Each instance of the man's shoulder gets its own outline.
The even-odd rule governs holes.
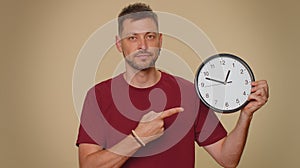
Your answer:
[[[100,82],[95,84],[90,90],[91,91],[99,92],[100,91],[107,91],[111,90],[112,84],[113,83],[118,83],[119,81],[120,79],[121,81],[121,74],[120,74],[116,76],[111,78],[106,79]]]
[[[97,89],[106,88],[110,86],[111,84],[111,82],[113,78],[108,78],[110,79],[106,79],[94,85],[94,88]]]

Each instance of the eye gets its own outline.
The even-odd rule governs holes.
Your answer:
[[[146,39],[151,40],[156,38],[156,35],[154,34],[148,34],[146,37]]]
[[[134,41],[138,38],[135,36],[129,36],[127,39],[131,41]]]

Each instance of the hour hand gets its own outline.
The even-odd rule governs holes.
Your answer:
[[[230,75],[230,70],[228,70],[224,83],[224,84],[228,83],[227,80],[228,82],[229,73]]]
[[[224,84],[225,84],[225,82],[218,80],[207,77],[204,79],[209,80],[219,83]]]

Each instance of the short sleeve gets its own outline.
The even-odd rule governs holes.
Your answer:
[[[87,133],[81,124],[80,125],[78,133],[77,141],[76,142],[76,146],[78,146],[82,143],[97,144]]]
[[[195,135],[196,141],[199,146],[204,146],[212,144],[218,141],[227,136],[227,132],[219,120],[214,111],[210,109],[201,102],[200,103],[199,110],[196,122],[195,123]]]
[[[99,107],[95,90],[95,88],[91,88],[88,92],[85,99],[80,119],[80,125],[77,139],[76,144],[78,147],[80,143],[86,143],[97,144],[101,146],[105,146],[105,123],[103,120],[103,116],[101,112]]]

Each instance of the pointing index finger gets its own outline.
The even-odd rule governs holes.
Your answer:
[[[161,116],[159,116],[163,119],[171,116],[180,112],[184,111],[185,110],[181,107],[175,107],[177,108],[172,108],[162,112]]]

